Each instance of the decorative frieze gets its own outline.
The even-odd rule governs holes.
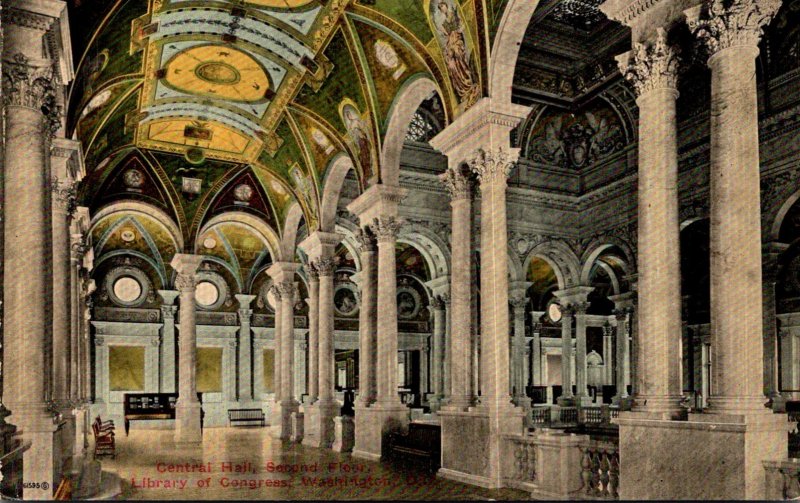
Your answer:
[[[657,89],[664,89],[675,90],[676,95],[679,61],[677,48],[668,45],[666,31],[662,28],[658,28],[655,41],[650,45],[635,42],[633,50],[616,57],[620,70],[626,80],[632,84],[638,97]]]
[[[770,23],[780,7],[783,0],[731,0],[727,2],[720,0],[712,0],[708,5],[706,13],[702,4],[685,11],[687,22],[690,29],[705,46],[711,56],[727,48],[738,46],[746,46],[757,48],[763,32],[763,27]]]

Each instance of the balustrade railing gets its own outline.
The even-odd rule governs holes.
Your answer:
[[[516,438],[510,438],[514,457],[514,479],[526,483],[535,483],[537,478],[537,472],[536,467],[537,457],[536,453],[537,447],[531,437],[518,437]]]
[[[781,461],[765,461],[764,464],[766,475],[765,499],[770,500],[800,500],[800,459],[789,459]]]
[[[535,427],[565,427],[583,425],[610,425],[611,419],[619,417],[619,409],[608,405],[603,405],[599,406],[577,407],[539,406],[531,407],[531,419],[530,423]]]
[[[586,443],[582,444],[581,477],[583,483],[582,492],[584,497],[607,499],[618,499],[620,486],[619,469],[619,454],[618,447],[615,443],[604,441],[591,440]]]
[[[574,423],[577,424],[579,416],[577,407],[562,407],[560,413],[560,422],[566,424]]]

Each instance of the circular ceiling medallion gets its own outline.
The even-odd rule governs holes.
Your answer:
[[[144,175],[141,171],[137,169],[132,168],[125,171],[123,175],[123,181],[126,186],[130,188],[139,188],[143,185],[145,180]]]
[[[195,165],[203,163],[205,160],[205,155],[203,150],[199,148],[189,148],[186,152],[184,156],[187,161],[191,164]]]
[[[124,229],[121,233],[121,238],[124,242],[128,243],[132,242],[136,239],[136,235],[134,231],[131,229]]]
[[[162,82],[172,88],[184,93],[210,97],[216,99],[250,103],[266,101],[266,94],[271,86],[269,75],[258,61],[247,53],[227,45],[200,45],[183,50],[171,58],[165,65],[166,72]]]
[[[205,81],[213,84],[224,85],[232,85],[242,80],[239,73],[234,67],[222,62],[209,62],[201,64],[195,68],[195,72],[196,76]]]
[[[253,188],[246,184],[239,184],[234,190],[234,195],[237,201],[244,202],[248,202],[252,198],[253,194]]]
[[[213,249],[217,246],[217,241],[213,238],[211,237],[207,237],[203,242],[203,246],[207,249]]]

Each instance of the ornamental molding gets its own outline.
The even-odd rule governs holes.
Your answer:
[[[651,44],[635,43],[632,50],[616,57],[621,72],[624,78],[633,85],[637,98],[655,90],[666,89],[674,92],[675,98],[677,98],[677,83],[679,64],[679,48],[667,45],[667,34],[663,28],[658,28],[656,32],[656,40]]]
[[[3,99],[5,106],[15,106],[29,108],[43,114],[43,123],[47,137],[51,139],[61,126],[62,107],[57,104],[56,96],[58,77],[55,67],[50,60],[41,60],[34,62],[23,54],[18,52],[10,59],[3,62],[2,87]]]
[[[12,7],[3,10],[2,17],[2,23],[35,30],[43,32],[48,32],[56,22],[56,18]]]
[[[610,19],[615,20],[629,27],[635,24],[636,20],[662,0],[635,0],[631,2],[630,0],[607,0],[599,6],[599,10],[605,14]]]
[[[707,49],[711,57],[722,50],[734,47],[752,47],[756,51],[763,32],[763,27],[770,23],[782,4],[782,0],[731,0],[727,2],[720,0],[713,0],[707,5],[701,4],[684,11],[689,28]]]

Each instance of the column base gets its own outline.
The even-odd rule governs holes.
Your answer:
[[[338,402],[334,400],[325,401],[319,400],[313,404],[305,407],[304,436],[302,443],[305,446],[320,448],[330,448],[333,443],[335,434],[334,423],[334,419],[338,414],[340,410],[340,406]]]
[[[632,397],[626,396],[615,395],[612,399],[612,405],[618,406],[622,410],[630,410],[632,406],[633,402]]]
[[[298,412],[300,411],[291,413],[292,431],[290,438],[290,442],[302,442],[304,435],[304,426],[305,416],[304,412]]]
[[[731,500],[766,499],[764,461],[785,459],[788,454],[787,433],[791,427],[784,414],[761,413],[752,415],[689,414],[687,422],[649,418],[637,412],[624,412],[612,422],[619,424],[620,472],[620,499],[646,500],[651,499],[727,499]]]
[[[352,455],[356,457],[373,460],[378,460],[387,454],[388,442],[388,434],[407,430],[411,415],[409,409],[401,404],[396,406],[375,403],[369,407],[355,407],[355,442]]]
[[[563,407],[571,407],[576,405],[576,401],[574,396],[570,396],[566,397],[564,396],[560,396],[562,397],[558,397],[556,401],[558,406]]]
[[[297,412],[299,408],[299,404],[293,400],[287,400],[273,403],[270,416],[271,418],[270,425],[270,434],[273,438],[283,440],[289,440],[292,434],[292,413]]]
[[[194,445],[202,443],[202,437],[201,416],[202,408],[200,402],[191,402],[182,404],[179,399],[176,405],[175,431],[174,438],[175,444],[188,445]]]
[[[575,406],[590,406],[594,404],[593,400],[591,396],[585,395],[576,395],[573,397]]]
[[[682,396],[678,395],[674,396],[650,396],[638,395],[633,397],[633,401],[631,409],[632,412],[640,414],[640,417],[648,417],[652,419],[675,420],[685,419],[687,412],[680,404],[682,400]]]
[[[766,406],[768,399],[762,395],[743,397],[729,397],[717,396],[711,395],[708,400],[708,413],[731,415],[743,415],[766,414],[771,412]]]
[[[502,461],[501,449],[504,435],[521,435],[524,430],[523,422],[525,413],[521,408],[502,402],[481,405],[466,411],[457,411],[443,410],[439,412],[441,428],[441,468],[437,475],[446,478],[470,483],[489,488],[499,488],[503,486],[501,465]]]
[[[786,412],[786,401],[783,396],[778,393],[775,393],[769,397],[768,407],[774,412]]]
[[[335,432],[335,439],[332,446],[332,450],[336,452],[349,452],[353,449],[355,441],[355,424],[353,416],[338,416],[333,419]]]
[[[22,433],[23,441],[31,441],[31,447],[23,453],[23,471],[22,475],[23,493],[23,499],[46,500],[52,500],[54,491],[58,482],[56,473],[60,467],[61,455],[57,448],[56,435],[57,425],[54,421],[53,414],[44,409],[44,404],[37,404],[29,407],[18,405],[9,404],[12,411],[11,420]]]

